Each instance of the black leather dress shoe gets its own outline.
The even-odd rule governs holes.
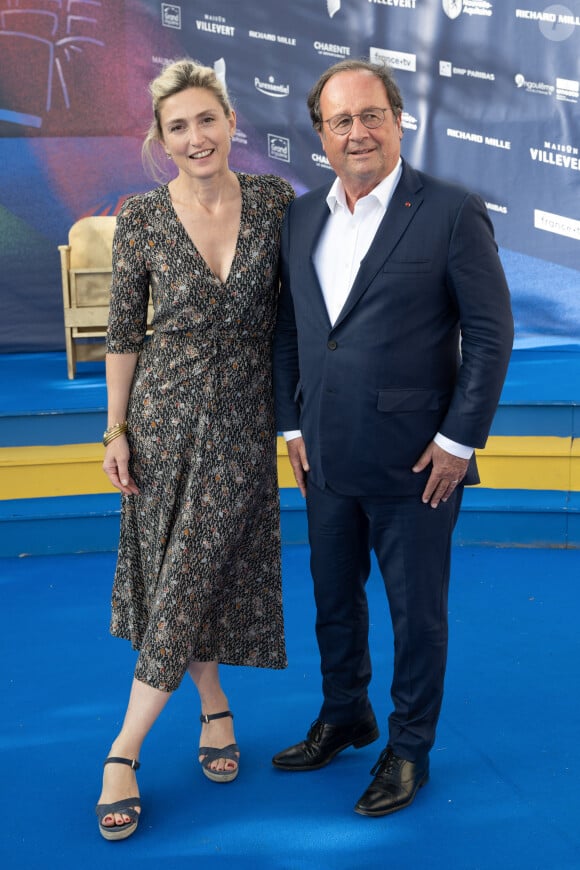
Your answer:
[[[391,748],[387,747],[381,754],[378,761],[370,772],[375,778],[355,806],[355,812],[368,816],[381,816],[398,811],[410,805],[414,799],[418,790],[429,780],[429,759],[427,755],[421,762],[412,762],[395,755]]]
[[[374,713],[350,725],[333,725],[317,720],[313,723],[305,740],[275,755],[272,761],[277,768],[289,771],[305,771],[318,769],[326,765],[339,753],[350,746],[360,748],[369,744],[378,738],[379,732]]]

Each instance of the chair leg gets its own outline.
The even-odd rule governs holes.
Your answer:
[[[69,328],[65,328],[65,342],[67,362],[67,375],[69,380],[74,379],[76,374],[76,348],[72,336],[72,330]]]

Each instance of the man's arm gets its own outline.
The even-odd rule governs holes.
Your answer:
[[[509,290],[494,238],[492,225],[483,202],[477,195],[467,195],[459,212],[452,232],[448,260],[448,283],[455,297],[459,312],[461,333],[461,364],[451,403],[439,430],[442,435],[456,442],[478,448],[484,448],[500,397],[512,350],[514,329]]]

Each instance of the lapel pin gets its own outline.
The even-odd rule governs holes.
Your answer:
[[[411,202],[407,201],[403,204],[408,208],[411,207]]]

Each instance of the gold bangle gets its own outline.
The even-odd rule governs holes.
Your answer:
[[[117,423],[110,427],[106,429],[103,435],[102,442],[105,447],[113,440],[128,431],[128,425],[126,421],[122,423]]]

